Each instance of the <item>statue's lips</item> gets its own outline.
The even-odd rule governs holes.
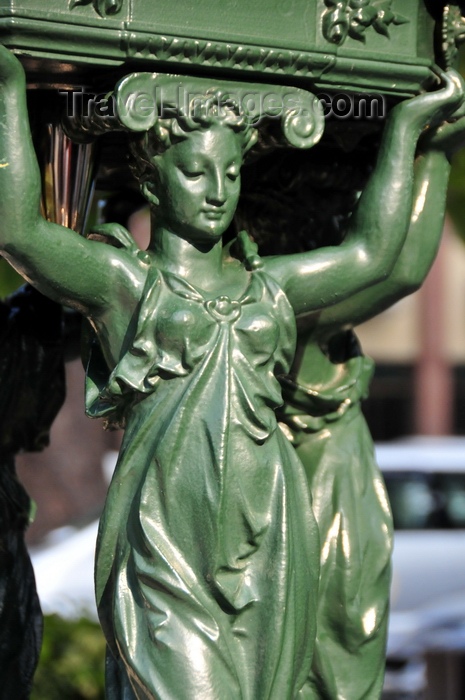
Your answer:
[[[224,211],[226,210],[216,209],[210,209],[206,210],[202,210],[202,212],[208,220],[218,220],[222,218],[226,212]]]

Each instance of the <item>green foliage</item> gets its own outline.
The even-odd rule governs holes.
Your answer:
[[[0,258],[0,299],[5,297],[19,287],[24,281],[20,276],[9,264],[6,260]]]
[[[99,625],[88,620],[68,621],[55,615],[44,617],[44,636],[42,650],[38,668],[35,677],[31,700],[104,700],[104,668],[105,642]]]

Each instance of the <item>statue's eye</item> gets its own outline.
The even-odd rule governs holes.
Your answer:
[[[182,169],[182,171],[185,176],[186,177],[190,179],[196,179],[204,175],[204,171],[200,169]]]
[[[233,182],[237,180],[239,176],[239,172],[237,171],[230,171],[226,173],[228,179]]]

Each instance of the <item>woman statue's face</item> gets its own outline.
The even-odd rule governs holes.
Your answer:
[[[160,203],[157,213],[157,224],[194,243],[203,244],[212,244],[218,241],[231,222],[237,205],[240,191],[240,168],[242,164],[240,137],[229,128],[219,125],[215,125],[207,130],[193,131],[183,140],[169,147],[163,154],[156,156],[155,161],[158,173],[157,194]]]

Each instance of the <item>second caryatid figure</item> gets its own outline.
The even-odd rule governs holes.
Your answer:
[[[126,77],[116,89],[120,121],[130,131],[133,166],[152,211],[151,240],[147,251],[140,251],[124,228],[107,224],[87,238],[43,219],[40,212],[40,176],[27,124],[24,73],[14,55],[2,49],[0,64],[0,243],[4,256],[43,293],[82,312],[96,333],[88,364],[87,410],[126,430],[101,522],[96,563],[97,600],[101,622],[108,643],[107,694],[111,700],[287,700],[323,697],[311,677],[317,622],[320,542],[307,475],[291,443],[278,427],[275,410],[283,402],[278,378],[289,372],[296,348],[296,318],[329,309],[378,287],[393,272],[409,231],[414,197],[413,169],[417,142],[425,126],[437,126],[458,108],[464,96],[459,81],[453,74],[442,75],[442,87],[395,106],[386,123],[377,161],[341,244],[304,253],[259,258],[256,247],[244,231],[226,245],[223,240],[232,223],[239,198],[242,162],[257,142],[258,134],[238,102],[221,89],[206,91],[185,109],[173,109],[146,125],[122,108],[143,91],[151,93],[156,76],[141,73]],[[310,146],[322,115],[284,115],[283,129],[293,144]],[[339,608],[343,600],[326,601]]]

